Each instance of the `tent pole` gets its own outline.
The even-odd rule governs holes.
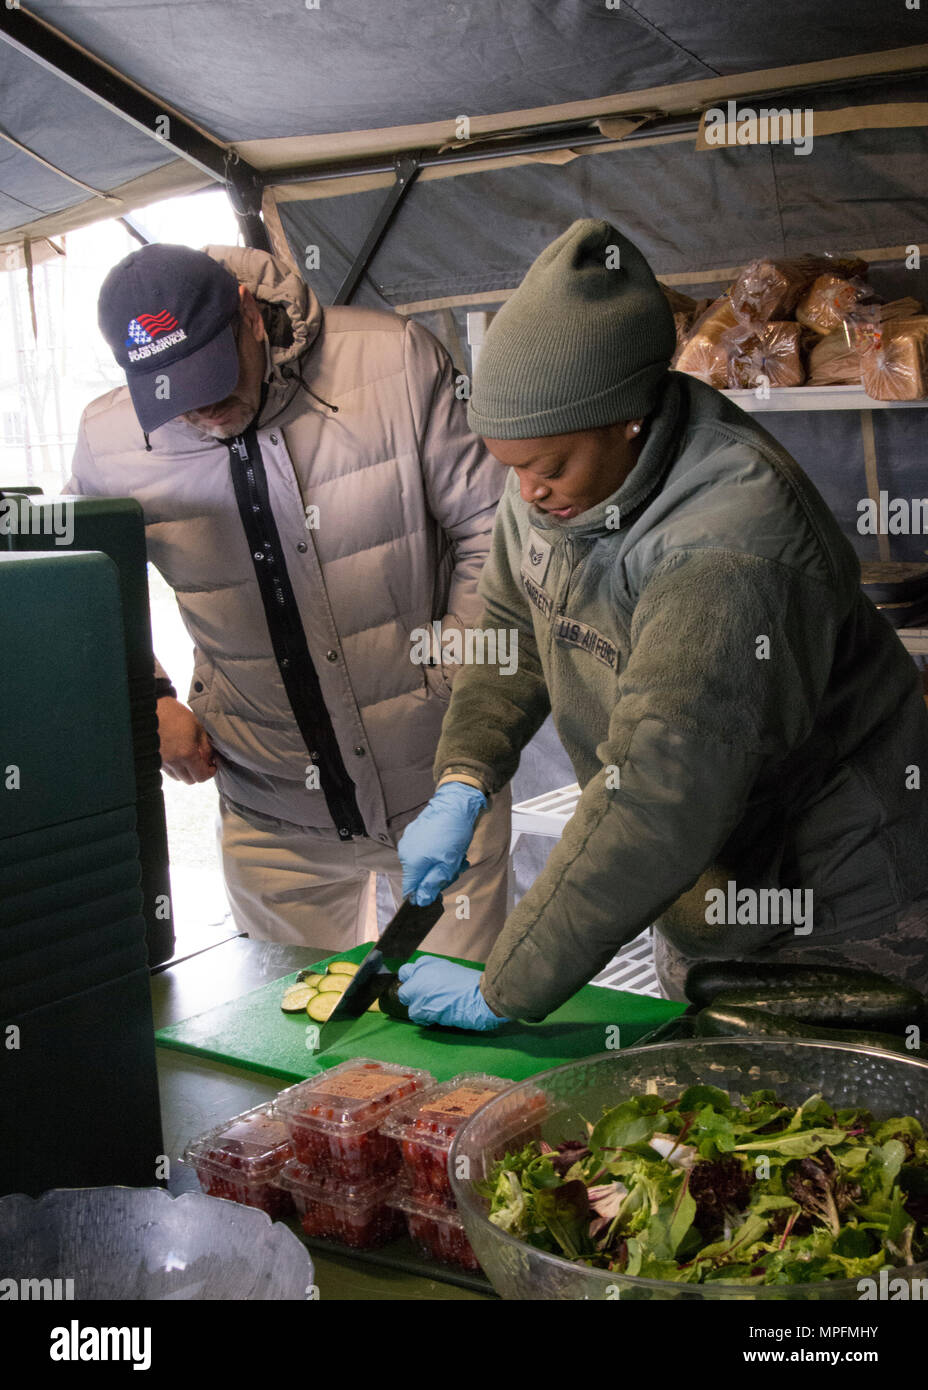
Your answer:
[[[616,143],[616,137],[600,130],[597,123],[622,118],[604,112],[601,117],[592,116],[578,120],[561,120],[477,136],[464,145],[419,151],[419,167],[424,168],[479,162],[495,157],[502,158]],[[393,167],[388,156],[368,156],[319,161],[278,169],[269,166],[263,173],[266,184],[276,187],[348,177],[388,174]],[[922,77],[928,69],[917,70],[819,82],[807,88],[753,93],[739,97],[739,101],[789,102],[804,101],[837,87],[842,91]],[[623,144],[698,132],[704,107],[697,107],[692,114],[649,116],[640,126],[620,137]],[[630,111],[621,115],[632,116]]]
[[[394,181],[362,245],[335,296],[333,304],[340,305],[349,303],[361,278],[365,272],[384,236],[387,229],[418,175],[420,162],[418,154],[406,154],[396,158],[394,162]]]
[[[140,245],[144,246],[149,244],[149,239],[129,215],[125,215],[116,219]]]
[[[571,124],[568,131],[558,136],[525,140],[507,137],[505,141],[477,140],[460,149],[420,154],[416,162],[420,169],[440,166],[471,163],[496,157],[505,158],[526,154],[554,152],[559,150],[614,143],[614,137],[603,135],[587,121],[580,126]],[[267,169],[264,174],[267,183],[277,187],[343,177],[378,175],[390,172],[394,166],[387,158],[373,159],[329,161],[292,167],[281,170]],[[624,140],[660,135],[697,133],[699,124],[698,116],[685,120],[673,117],[648,122]]]

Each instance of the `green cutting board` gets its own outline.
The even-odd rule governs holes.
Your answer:
[[[481,1072],[517,1081],[565,1062],[633,1044],[640,1036],[683,1011],[684,1004],[593,986],[586,986],[541,1024],[508,1023],[492,1034],[431,1028],[390,1019],[379,1013],[366,1013],[336,1047],[317,1054],[307,1049],[307,1029],[313,1022],[304,1014],[284,1014],[279,1006],[286,986],[297,979],[295,972],[235,1000],[157,1031],[157,1044],[294,1081],[351,1058],[363,1057],[426,1069],[440,1082],[467,1071]],[[371,946],[363,944],[327,959],[362,960]],[[324,971],[325,960],[312,968]]]

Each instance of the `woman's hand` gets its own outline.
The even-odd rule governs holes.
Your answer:
[[[423,957],[414,962],[402,965],[397,975],[401,983],[397,995],[398,1000],[408,1008],[410,1021],[421,1024],[436,1024],[479,1031],[488,1031],[510,1021],[493,1013],[480,992],[481,972],[435,957]]]

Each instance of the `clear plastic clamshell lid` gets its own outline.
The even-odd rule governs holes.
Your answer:
[[[282,1092],[275,1104],[276,1113],[284,1118],[328,1130],[346,1130],[374,1127],[393,1105],[430,1085],[435,1079],[425,1070],[363,1058],[343,1063]]]
[[[295,1159],[290,1159],[281,1170],[277,1180],[279,1186],[306,1200],[352,1208],[364,1208],[385,1203],[392,1205],[391,1199],[396,1180],[390,1176],[376,1175],[369,1179],[354,1181],[345,1181],[336,1176],[322,1174]]]
[[[383,1132],[395,1138],[446,1146],[462,1124],[481,1107],[515,1084],[510,1080],[477,1073],[465,1073],[431,1088],[394,1108],[384,1123]]]
[[[246,1177],[265,1177],[274,1173],[292,1156],[292,1148],[286,1126],[271,1113],[271,1105],[266,1105],[241,1114],[208,1132],[189,1145],[184,1155],[185,1160],[211,1170],[229,1170]]]
[[[388,1200],[391,1207],[446,1227],[463,1232],[464,1228],[463,1222],[456,1208],[428,1200],[417,1194],[407,1183],[399,1182],[389,1194]]]

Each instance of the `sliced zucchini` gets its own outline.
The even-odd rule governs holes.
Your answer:
[[[328,975],[323,978],[318,986],[319,993],[332,993],[339,994],[343,993],[350,983],[350,977],[341,975],[329,976]]]
[[[324,974],[317,973],[310,970],[304,970],[297,975],[297,983],[304,983],[313,987],[317,988],[320,981],[325,978]]]
[[[281,1008],[284,1012],[297,1013],[304,1011],[311,998],[315,995],[316,991],[314,987],[306,983],[298,983],[289,987],[286,991],[281,1002]]]
[[[328,975],[337,976],[345,976],[350,977],[356,974],[360,968],[358,964],[353,962],[336,960],[330,963],[327,968]]]
[[[338,1005],[341,996],[340,992],[327,991],[318,993],[310,1000],[306,1007],[306,1012],[310,1017],[319,1022],[326,1022]]]

